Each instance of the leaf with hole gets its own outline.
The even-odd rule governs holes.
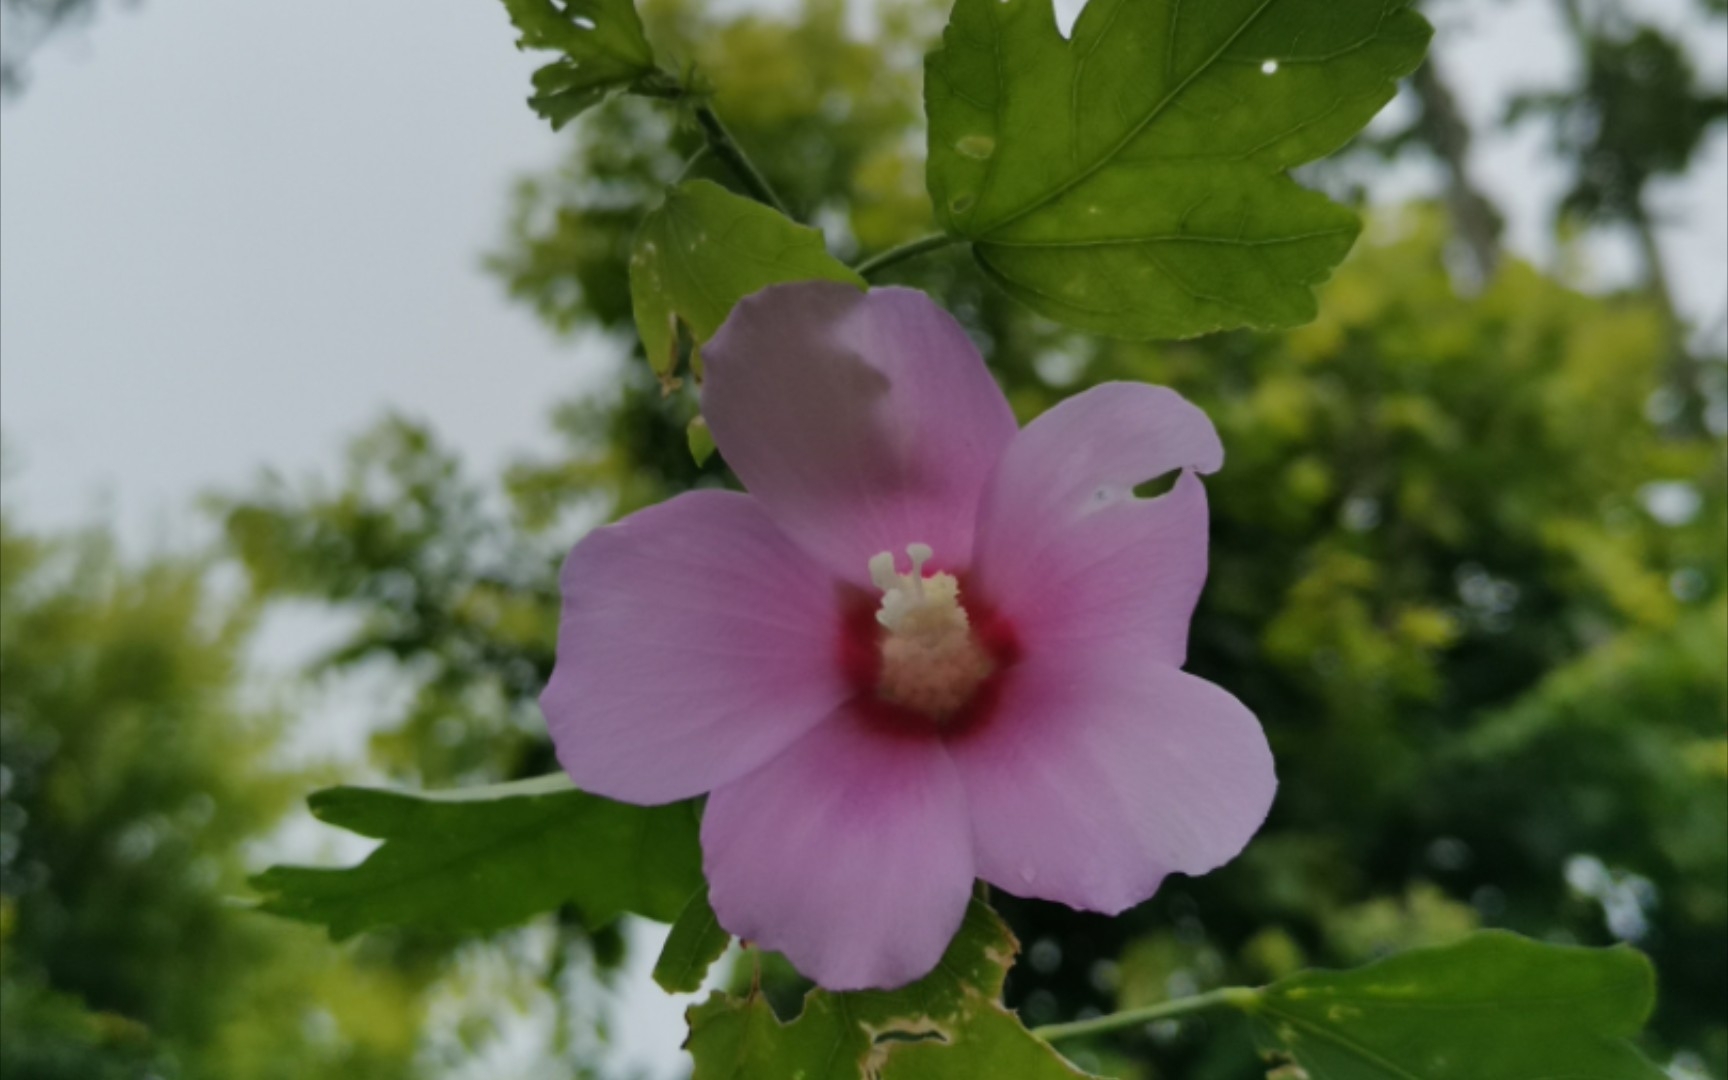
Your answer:
[[[1317,310],[1312,290],[1347,253],[1360,226],[1353,212],[1293,182],[1285,171],[1338,150],[1393,96],[1396,80],[1414,69],[1424,55],[1431,28],[1401,0],[1089,0],[1067,41],[1059,34],[1051,0],[956,0],[941,48],[927,58],[925,94],[929,125],[928,187],[943,230],[972,242],[978,264],[1007,292],[1051,318],[1085,330],[1129,338],[1179,338],[1231,327],[1285,327],[1307,322]]]
[[[930,1080],[958,1077],[989,1077],[995,1080],[1084,1080],[1084,1075],[1025,1028],[1001,1003],[1002,985],[1018,945],[998,916],[982,903],[974,902],[952,944],[932,974],[900,990],[834,993],[818,989],[807,994],[801,1015],[783,1025],[759,994],[740,999],[719,993],[689,1010],[690,1036],[686,1045],[696,1061],[693,1080],[758,1080],[765,1077],[799,1077],[803,1080]]]
[[[520,33],[518,48],[559,51],[564,56],[538,69],[532,77],[535,92],[528,103],[557,130],[611,93],[625,90],[665,95],[676,90],[676,82],[659,69],[632,0],[503,0],[509,16]]]

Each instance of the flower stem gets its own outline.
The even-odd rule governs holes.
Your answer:
[[[930,235],[884,251],[858,264],[855,269],[859,275],[867,278],[892,265],[959,242],[961,238],[944,233]]]
[[[694,110],[695,117],[713,153],[725,163],[754,198],[791,218],[790,213],[776,192],[738,145],[730,132],[709,105],[697,105]]]
[[[1152,1021],[1182,1016],[1221,1006],[1229,1006],[1245,1010],[1250,1009],[1259,999],[1259,991],[1241,987],[1228,987],[1173,1001],[1084,1020],[1033,1028],[1033,1034],[1049,1042],[1100,1034],[1138,1026]]]

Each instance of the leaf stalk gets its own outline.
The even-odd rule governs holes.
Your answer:
[[[723,161],[754,198],[791,218],[791,213],[774,189],[741,149],[728,129],[710,106],[704,104],[694,107],[694,115],[714,155]]]
[[[859,263],[854,269],[859,275],[868,278],[892,265],[915,258],[932,251],[961,242],[961,238],[950,234],[936,233],[889,249]]]
[[[1107,1033],[1138,1026],[1158,1020],[1179,1017],[1223,1006],[1250,1011],[1259,1000],[1260,992],[1251,988],[1227,987],[1190,997],[1074,1022],[1041,1026],[1033,1029],[1032,1034],[1049,1042]]]

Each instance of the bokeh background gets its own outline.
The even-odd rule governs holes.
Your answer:
[[[553,768],[534,698],[552,660],[556,561],[586,526],[727,475],[685,452],[688,393],[663,400],[635,350],[623,264],[634,223],[697,143],[651,104],[618,100],[555,136],[522,105],[529,70],[498,3],[0,0],[0,433],[0,1071],[25,1078],[657,1078],[682,1076],[680,1008],[645,976],[663,930],[632,922],[590,928],[569,912],[482,941],[384,933],[336,947],[319,930],[250,913],[245,876],[274,861],[351,861],[367,849],[309,822],[300,797],[338,780],[439,787],[532,775]],[[1556,941],[1637,944],[1658,963],[1662,995],[1646,1049],[1679,1080],[1728,1076],[1728,26],[1723,0],[1428,0],[1434,57],[1355,147],[1303,177],[1363,206],[1370,227],[1305,329],[1145,346],[1082,338],[1016,310],[953,252],[900,268],[964,318],[1024,419],[1096,380],[1133,377],[1173,385],[1211,411],[1230,460],[1212,480],[1213,576],[1195,623],[1191,668],[1239,693],[1268,724],[1283,783],[1269,826],[1239,861],[1113,921],[1001,898],[1025,949],[1009,998],[1036,1024],[1322,965],[1345,965],[1493,925]],[[788,199],[848,257],[925,233],[918,61],[945,14],[938,0],[643,1],[656,39],[709,75],[720,112]],[[1083,1063],[1126,1077],[1234,1080],[1263,1075],[1242,1034],[1193,1019],[1078,1048]],[[794,1009],[801,984],[771,959],[764,974],[777,1005]]]

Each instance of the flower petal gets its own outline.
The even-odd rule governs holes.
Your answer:
[[[561,763],[579,788],[636,803],[662,803],[706,792],[759,766],[808,731],[852,693],[840,673],[838,583],[778,530],[749,495],[704,490],[685,494],[590,533],[575,546],[562,571],[563,605],[556,666],[541,701]]]
[[[742,301],[704,349],[703,412],[724,459],[780,527],[835,573],[867,588],[869,557],[920,541],[935,549],[935,569],[963,567],[970,557],[977,504],[986,479],[1017,427],[1006,400],[958,323],[920,291],[884,288],[864,293],[840,283],[810,282],[770,287]]]
[[[980,510],[973,588],[1013,624],[1028,654],[1056,646],[1080,645],[1180,667],[1184,661],[1189,620],[1206,577],[1207,513],[1204,488],[1191,471],[1212,472],[1222,464],[1222,446],[1206,415],[1168,388],[1109,382],[1064,401],[1029,424],[1009,446],[986,491]],[[1184,470],[1173,490],[1153,500],[1135,497],[1134,486],[1176,469]]]
[[[1264,821],[1277,786],[1272,757],[1259,722],[1235,698],[1212,684],[1170,667],[1148,664],[1132,667],[1057,655],[1027,660],[1010,672],[997,711],[986,724],[949,745],[972,813],[978,875],[1010,892],[1112,914],[1149,898],[1167,873],[1202,874],[1237,855]]]
[[[828,989],[892,988],[915,980],[934,968],[963,919],[973,878],[970,827],[958,777],[938,739],[882,730],[848,706],[761,769],[712,793],[701,825],[705,868],[718,921],[732,933],[784,953],[800,971]]]

